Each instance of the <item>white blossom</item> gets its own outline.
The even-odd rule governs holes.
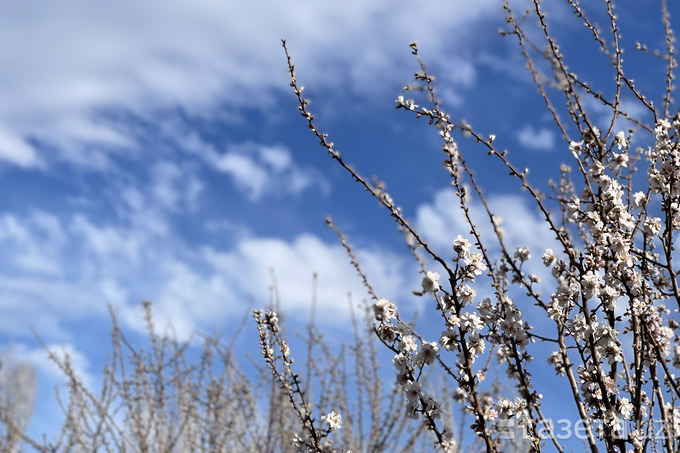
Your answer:
[[[643,229],[646,234],[650,236],[655,236],[659,234],[661,230],[661,220],[659,217],[655,217],[651,218],[647,217],[643,222]]]
[[[646,201],[646,196],[644,192],[638,191],[633,196],[633,205],[635,208],[639,208],[643,207]]]
[[[547,362],[554,366],[557,375],[564,376],[565,372],[565,366],[562,355],[560,351],[555,351],[548,356]]]
[[[542,257],[543,264],[547,267],[548,267],[554,263],[555,259],[556,259],[552,249],[546,249]]]
[[[430,417],[434,419],[439,418],[441,415],[440,405],[437,401],[432,398],[428,396],[423,396],[423,413]]]
[[[583,276],[581,284],[583,294],[586,299],[589,299],[599,294],[600,285],[599,278],[593,271],[589,271]]]
[[[625,419],[629,418],[634,408],[633,404],[631,403],[629,399],[624,397],[625,398],[621,398],[618,402],[618,407],[619,411],[623,417]]]
[[[418,401],[422,395],[422,389],[420,383],[411,381],[404,384],[404,390],[406,394],[407,400],[410,402],[418,402]]]
[[[373,304],[373,308],[376,320],[381,321],[388,322],[396,317],[397,311],[395,304],[386,299],[381,298]]]
[[[458,346],[458,336],[456,332],[450,329],[442,332],[439,342],[440,346],[446,350],[450,351],[457,350]]]
[[[397,368],[398,371],[403,371],[407,369],[408,369],[409,360],[407,356],[400,352],[400,353],[395,355],[392,360],[393,365]]]
[[[435,272],[428,271],[422,281],[423,292],[428,293],[434,292],[439,289],[439,281],[440,275]]]
[[[460,318],[461,320],[461,325],[463,329],[469,332],[474,332],[483,328],[484,325],[482,319],[478,315],[474,313],[469,312],[467,313],[463,313]]]
[[[453,246],[454,250],[458,253],[459,258],[463,259],[467,258],[470,252],[471,248],[471,243],[460,235],[454,240]]]
[[[569,326],[571,330],[572,336],[578,341],[585,340],[588,335],[591,331],[590,327],[587,323],[584,315],[580,313],[575,315],[574,319],[569,321]]]
[[[628,145],[625,134],[622,130],[615,135],[615,142],[619,150],[623,149],[621,148],[626,148]]]
[[[458,289],[457,293],[457,297],[458,297],[462,305],[465,306],[474,303],[474,299],[476,295],[476,291],[473,288],[466,284],[462,284]]]
[[[513,257],[521,262],[526,262],[530,257],[530,251],[528,247],[517,247]]]
[[[477,305],[477,308],[479,315],[484,322],[488,324],[492,324],[495,320],[497,315],[495,308],[491,303],[491,299],[487,297],[479,302]]]
[[[483,353],[485,349],[485,342],[482,338],[478,333],[474,333],[469,337],[468,342],[468,350],[472,356],[471,358],[474,363],[474,361],[476,356]],[[459,355],[461,358],[462,352]]]
[[[487,267],[483,259],[483,255],[478,252],[474,252],[476,253],[469,254],[468,258],[464,261],[468,262],[468,269],[470,273],[474,276],[478,276],[482,274],[487,268]],[[474,281],[474,277],[470,278]]]
[[[417,350],[418,348],[415,337],[411,335],[405,335],[401,337],[401,341],[399,346],[400,350],[407,354],[411,354]]]
[[[340,414],[333,411],[326,415],[321,417],[322,422],[328,423],[330,430],[338,430],[342,428],[342,418]]]
[[[576,142],[572,141],[569,146],[569,150],[572,154],[572,155],[578,159],[580,155],[583,150],[583,145],[584,145],[583,141],[579,142]]]
[[[415,357],[416,363],[431,364],[434,360],[439,352],[439,348],[436,343],[432,342],[423,342]]]

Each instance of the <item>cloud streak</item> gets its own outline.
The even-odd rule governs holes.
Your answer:
[[[284,309],[294,317],[305,318],[311,301],[313,274],[319,274],[318,290],[319,322],[334,324],[348,319],[347,292],[353,293],[355,303],[368,297],[340,244],[328,244],[313,234],[301,234],[290,241],[271,237],[250,237],[242,240],[232,249],[223,249],[205,245],[197,249],[173,236],[158,237],[130,226],[98,225],[81,213],[62,218],[38,212],[23,218],[6,215],[0,219],[0,246],[7,251],[0,269],[0,294],[5,315],[0,322],[4,331],[25,334],[28,326],[17,321],[30,319],[44,334],[53,337],[72,339],[63,323],[94,316],[104,320],[107,303],[118,308],[122,322],[142,332],[145,326],[139,315],[139,301],[146,299],[154,301],[158,324],[171,322],[180,336],[185,337],[198,327],[204,329],[218,328],[228,319],[244,311],[251,300],[259,307],[269,305],[270,286],[276,281]],[[404,272],[408,270],[402,258],[385,250],[359,248],[356,252],[379,291],[387,297],[395,297],[412,289],[405,283]],[[53,232],[46,233],[45,224],[49,224]]]
[[[437,0],[414,8],[383,0],[369,3],[352,0],[339,4],[308,1],[293,6],[276,2],[230,4],[214,1],[194,3],[152,0],[146,2],[122,1],[103,6],[82,0],[74,0],[67,8],[57,2],[47,2],[38,9],[22,2],[5,2],[0,6],[3,22],[0,40],[19,44],[0,48],[0,65],[8,69],[0,82],[0,161],[26,168],[44,167],[51,160],[64,160],[84,167],[105,168],[110,165],[110,154],[116,150],[134,151],[139,144],[129,129],[115,118],[118,111],[147,119],[159,113],[180,109],[191,116],[210,117],[221,106],[234,114],[244,107],[267,108],[274,92],[287,86],[285,66],[279,39],[286,36],[308,82],[329,88],[348,83],[351,91],[364,95],[381,87],[396,65],[409,57],[406,44],[419,36],[431,56],[454,50],[474,22],[498,11],[491,0],[462,4]],[[49,145],[52,150],[48,154],[39,144]]]
[[[520,144],[529,149],[550,151],[554,149],[555,137],[552,130],[545,128],[534,129],[531,125],[526,125],[518,131],[517,138]]]
[[[202,155],[208,164],[220,172],[228,174],[232,179],[236,187],[252,201],[260,200],[265,195],[280,194],[289,194],[296,195],[307,189],[314,187],[327,194],[330,190],[330,185],[327,180],[311,168],[294,163],[290,151],[282,146],[269,146],[248,142],[243,144],[229,146],[226,152],[220,154],[212,149],[207,150]]]

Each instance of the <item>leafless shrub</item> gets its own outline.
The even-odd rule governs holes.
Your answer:
[[[365,329],[356,322],[354,344],[334,348],[327,344],[311,319],[302,342],[307,345],[308,356],[303,379],[293,373],[292,358],[274,355],[269,363],[272,368],[247,369],[243,357],[234,358],[234,344],[247,318],[226,345],[216,337],[203,337],[201,353],[195,357],[191,340],[180,342],[171,335],[158,333],[154,325],[151,304],[144,302],[148,341],[144,347],[134,346],[122,332],[112,311],[112,346],[99,388],[88,388],[74,370],[68,354],[47,349],[49,356],[66,377],[66,383],[57,396],[65,418],[58,435],[48,440],[33,439],[23,434],[30,415],[34,377],[28,366],[2,367],[0,427],[4,430],[2,451],[18,451],[22,447],[44,452],[298,452],[316,439],[315,449],[338,451],[409,451],[426,449],[429,441],[423,425],[406,419],[402,398],[396,385],[384,389],[380,379],[370,318],[366,317]],[[337,420],[332,416],[322,417],[334,411],[342,412],[352,428],[329,436]],[[262,341],[280,352],[282,329],[278,328]],[[309,430],[318,416],[326,420],[327,426],[318,431]],[[310,423],[301,429],[298,419],[309,415]],[[283,370],[272,376],[272,369]]]
[[[17,362],[14,352],[10,349],[0,360],[0,450],[7,452],[16,452],[24,441],[26,428],[34,410],[36,383],[36,373],[32,366],[26,362]]]

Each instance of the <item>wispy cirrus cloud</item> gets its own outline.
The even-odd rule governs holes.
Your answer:
[[[226,111],[233,116],[243,107],[264,108],[271,103],[272,93],[287,86],[285,63],[279,40],[287,37],[299,67],[304,68],[305,79],[320,86],[332,87],[349,84],[350,91],[367,95],[384,85],[384,77],[398,77],[392,69],[409,57],[406,44],[417,37],[432,56],[456,51],[456,42],[462,42],[476,21],[500,11],[491,0],[461,4],[438,0],[414,7],[383,0],[369,3],[353,0],[339,4],[307,1],[294,7],[278,2],[229,4],[211,1],[190,4],[174,0],[137,2],[126,0],[103,6],[77,0],[65,7],[57,2],[46,2],[39,9],[22,2],[4,2],[0,7],[3,25],[0,32],[1,41],[16,44],[0,48],[0,65],[8,69],[0,82],[0,161],[25,168],[44,167],[50,160],[65,160],[84,167],[107,168],[112,154],[139,152],[137,137],[118,113],[127,113],[146,119],[163,112],[179,109],[192,116],[207,117]]]
[[[521,145],[529,149],[538,150],[544,150],[549,151],[554,149],[555,141],[554,131],[544,128],[533,129],[535,128],[530,125],[526,125],[517,132],[517,139]]]
[[[240,190],[251,200],[258,200],[265,195],[282,194],[289,194],[296,195],[307,189],[314,187],[323,193],[329,193],[330,185],[324,177],[312,168],[301,165],[293,161],[292,155],[286,147],[279,145],[272,146],[246,142],[246,143],[228,146],[227,151],[220,153],[211,149],[202,155],[209,165],[215,169],[230,176],[236,187]]]
[[[145,326],[139,315],[139,301],[147,299],[154,301],[158,324],[172,323],[180,336],[188,336],[195,328],[214,329],[245,309],[250,300],[261,306],[269,305],[269,287],[277,280],[284,308],[295,316],[307,313],[311,299],[313,274],[319,275],[318,304],[323,310],[319,322],[334,324],[348,317],[347,292],[354,293],[356,302],[366,298],[367,294],[340,244],[324,242],[313,234],[301,234],[289,241],[273,237],[244,237],[232,248],[219,248],[207,245],[196,248],[170,233],[160,236],[137,225],[101,225],[81,213],[60,217],[44,213],[35,213],[28,216],[5,215],[0,218],[0,246],[6,251],[0,269],[0,298],[4,315],[0,323],[3,331],[26,335],[29,321],[50,338],[73,339],[62,323],[94,316],[104,321],[108,303],[120,310],[120,318],[127,325],[143,331]],[[358,248],[356,253],[379,291],[387,298],[411,291],[404,273],[411,270],[402,258],[384,249]]]
[[[517,195],[490,195],[487,200],[490,211],[499,223],[503,233],[503,240],[510,253],[514,252],[515,248],[529,246],[534,257],[540,257],[546,248],[553,248],[559,252],[555,237],[537,209],[532,209],[531,199]],[[443,189],[435,193],[431,201],[422,204],[417,208],[416,226],[426,239],[445,256],[453,255],[452,245],[455,238],[460,235],[474,242],[470,229],[460,208],[460,203],[453,189]],[[486,247],[494,259],[500,257],[500,248],[487,213],[481,203],[472,200],[468,205],[471,217]]]

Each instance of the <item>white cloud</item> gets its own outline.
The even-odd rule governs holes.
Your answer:
[[[108,225],[104,226],[97,226],[88,218],[76,213],[70,225],[70,229],[76,237],[84,242],[84,247],[88,252],[98,257],[119,257],[131,263],[139,262],[143,238],[131,232]]]
[[[11,132],[0,127],[0,159],[23,168],[38,167],[42,167],[43,163],[39,158],[36,149],[26,142],[25,138],[15,132]]]
[[[0,159],[24,167],[36,167],[53,158],[64,159],[84,166],[105,167],[111,163],[107,157],[113,149],[134,149],[137,138],[109,114],[126,111],[146,119],[159,112],[179,108],[190,115],[205,117],[213,116],[218,106],[234,114],[244,107],[268,108],[273,90],[287,89],[286,69],[279,38],[286,37],[305,82],[330,87],[349,84],[351,92],[367,95],[384,85],[385,79],[402,80],[408,75],[393,70],[397,64],[411,58],[407,45],[412,39],[419,39],[427,56],[436,57],[455,50],[479,19],[500,13],[495,2],[488,0],[462,4],[439,0],[420,5],[398,4],[385,0],[370,2],[352,0],[342,3],[305,1],[294,6],[277,1],[232,4],[216,1],[191,2],[150,0],[143,2],[124,0],[101,7],[85,0],[75,0],[65,7],[59,2],[49,1],[36,8],[24,2],[4,2],[0,7],[0,40],[18,44],[0,49],[0,65],[6,69],[0,82]],[[49,155],[34,146],[35,140],[55,147]]]
[[[591,120],[600,129],[603,134],[609,129],[613,115],[613,110],[592,97],[585,97],[583,101],[584,107]],[[632,97],[624,96],[623,95],[619,106],[619,110],[626,113],[632,118],[642,122],[644,124],[649,124],[653,123],[653,118],[651,112],[638,100]],[[612,131],[612,136],[620,131],[627,132],[629,129],[638,130],[638,126],[620,114],[616,120],[614,127]],[[634,135],[634,141],[639,140],[644,143],[644,140],[640,140],[646,132],[641,133]],[[580,137],[574,137],[573,140],[580,140]]]
[[[482,51],[477,58],[477,63],[504,77],[511,78],[514,83],[527,84],[533,84],[531,73],[526,67],[526,62],[523,56],[518,52],[507,52],[501,55],[489,53],[488,51]]]
[[[312,234],[302,234],[289,241],[249,235],[239,238],[232,249],[186,244],[169,232],[159,236],[137,224],[98,224],[81,212],[62,217],[41,213],[26,216],[6,215],[0,218],[0,247],[5,251],[0,266],[0,303],[3,313],[0,323],[3,331],[22,336],[28,334],[28,319],[45,337],[73,341],[73,335],[64,329],[64,323],[89,317],[103,323],[107,321],[107,303],[116,307],[124,324],[144,331],[138,303],[143,299],[153,300],[159,324],[172,322],[178,334],[184,338],[197,327],[208,330],[221,327],[236,315],[242,314],[250,300],[260,307],[269,304],[269,289],[272,279],[269,269],[274,269],[284,310],[301,320],[307,315],[312,293],[312,274],[319,275],[318,300],[320,322],[339,324],[348,319],[347,292],[353,292],[355,302],[368,296],[340,244],[328,244]],[[404,273],[412,271],[398,256],[385,250],[358,248],[356,253],[378,292],[385,297],[401,298],[413,288]],[[41,266],[26,265],[23,260],[39,251],[35,259],[47,263]]]
[[[54,250],[64,243],[65,234],[60,224],[49,214],[39,211],[33,213],[26,219],[20,219],[14,215],[8,214],[0,217],[0,242],[6,243],[5,251],[8,255],[14,251],[18,251],[15,264],[20,268],[28,271],[42,274],[59,275],[60,263],[54,258]],[[43,244],[36,243],[37,236]]]
[[[163,161],[155,164],[151,170],[152,188],[154,204],[171,211],[175,211],[182,205],[193,207],[199,195],[203,189],[203,183],[194,175],[181,168],[175,163],[167,161]]]
[[[220,153],[208,146],[204,146],[201,156],[214,168],[231,176],[237,188],[246,194],[250,200],[257,200],[266,194],[298,194],[307,189],[315,188],[326,194],[331,188],[324,177],[312,168],[295,163],[289,150],[282,146],[269,146],[248,142],[229,146],[226,152]],[[195,150],[197,145],[193,141],[191,145]]]
[[[267,173],[264,167],[258,165],[255,161],[254,156],[249,156],[232,152],[228,152],[217,157],[215,161],[215,167],[221,171],[230,174],[239,188],[248,192],[251,199],[256,199],[260,197],[265,187],[269,180]]]
[[[259,200],[268,195],[297,195],[307,190],[315,190],[327,195],[330,191],[330,184],[325,176],[312,167],[302,164],[294,158],[290,149],[280,144],[267,144],[251,141],[227,144],[224,152],[218,151],[214,144],[207,141],[194,130],[188,129],[184,124],[174,123],[161,131],[162,135],[182,150],[196,156],[211,168],[228,175],[237,189],[247,196],[250,201]]]
[[[554,144],[555,140],[554,133],[550,129],[544,128],[535,129],[530,125],[526,125],[518,131],[517,136],[519,143],[529,149],[542,150],[547,150],[549,151],[554,149]]]
[[[327,244],[314,235],[302,234],[290,242],[275,238],[250,238],[242,241],[235,250],[224,251],[204,247],[202,255],[206,262],[210,263],[217,275],[224,275],[228,280],[228,285],[249,298],[261,302],[265,293],[275,280],[284,311],[297,319],[305,319],[308,313],[312,295],[312,285],[313,273],[318,275],[317,300],[321,322],[339,324],[348,321],[347,293],[352,292],[354,302],[370,298],[340,244]],[[386,250],[359,249],[355,251],[365,273],[380,296],[403,300],[403,294],[409,292],[407,272],[411,270],[401,257]]]
[[[545,249],[551,247],[557,250],[555,237],[536,209],[531,209],[531,199],[517,195],[491,195],[487,200],[491,212],[502,220],[503,240],[511,252],[518,246],[529,246],[534,257],[542,255]],[[474,242],[470,229],[461,211],[458,198],[452,189],[443,189],[436,193],[431,203],[426,203],[418,207],[416,218],[417,229],[433,246],[445,253],[445,259],[453,254],[452,245],[454,240],[459,234]],[[473,202],[469,204],[471,218],[491,253],[497,255],[500,249],[487,215],[480,202]]]
[[[489,208],[494,215],[500,217],[504,243],[511,256],[518,247],[530,247],[530,260],[521,268],[525,275],[534,273],[539,279],[539,284],[534,288],[543,294],[543,301],[555,290],[555,281],[548,268],[543,265],[541,258],[546,249],[550,248],[560,257],[562,248],[537,209],[533,209],[533,204],[531,198],[518,195],[494,195],[487,198]],[[417,211],[416,224],[418,230],[443,259],[449,260],[454,257],[453,241],[459,234],[474,243],[475,241],[460,209],[458,200],[452,189],[445,189],[437,192],[432,202],[420,206]],[[554,324],[547,318],[543,309],[534,305],[534,301],[526,297],[526,289],[513,285],[509,290],[509,296],[513,298],[529,323],[537,328],[537,333],[546,333],[541,329],[554,329]],[[479,202],[468,203],[473,221],[491,260],[495,261],[501,257],[501,250],[485,211]],[[475,285],[475,289],[480,297],[493,297],[493,289],[488,279],[481,277]]]
[[[264,146],[260,148],[260,157],[262,161],[272,167],[276,171],[282,171],[290,167],[291,167],[292,161],[290,154],[287,150],[280,147],[268,147]]]
[[[76,376],[78,376],[87,388],[95,388],[93,385],[97,380],[93,374],[89,371],[89,361],[84,353],[78,350],[71,344],[50,343],[46,345],[47,349],[35,349],[23,350],[21,355],[23,359],[34,365],[39,371],[50,377],[52,381],[62,382],[66,380],[66,377],[55,361],[50,358],[50,353],[61,364],[65,364],[65,360],[68,358],[70,365]]]

